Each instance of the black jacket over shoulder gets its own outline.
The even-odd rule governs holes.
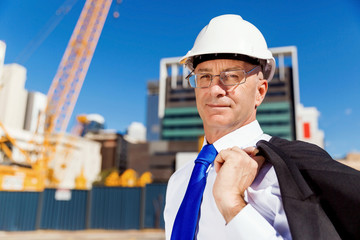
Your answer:
[[[286,214],[293,239],[317,240],[322,239],[326,240],[339,239],[360,239],[360,172],[344,165],[332,159],[327,152],[315,145],[299,141],[289,141],[275,137],[268,142],[261,140],[256,144],[261,153],[274,167],[278,178],[284,209]]]

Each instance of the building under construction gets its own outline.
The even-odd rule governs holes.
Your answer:
[[[84,6],[54,78],[46,96],[40,93],[29,93],[24,89],[26,78],[26,69],[18,64],[4,64],[6,44],[0,41],[0,134],[1,138],[0,145],[1,149],[0,162],[0,190],[43,190],[45,186],[64,188],[75,188],[86,189],[90,188],[98,173],[101,165],[100,144],[94,141],[82,138],[77,134],[66,134],[67,127],[88,69],[99,38],[112,1],[108,0],[95,1],[87,0]]]

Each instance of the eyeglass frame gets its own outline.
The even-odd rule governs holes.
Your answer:
[[[219,79],[224,86],[230,86],[228,87],[240,85],[246,83],[246,79],[248,74],[252,72],[257,68],[261,66],[262,65],[258,65],[256,66],[250,70],[246,72],[244,69],[237,69],[226,71],[219,72],[221,73],[217,75],[210,74],[208,73],[211,77],[209,85],[206,87],[192,87],[190,81],[190,77],[193,76],[197,75],[198,74],[194,74],[194,70],[186,77],[184,78],[188,80],[189,85],[193,88],[209,88],[211,85],[214,78],[215,77],[219,76]],[[226,84],[223,82],[223,78],[221,78],[221,74],[224,73],[228,72],[232,72],[233,71],[243,71],[244,73],[244,81],[240,82],[236,84]]]

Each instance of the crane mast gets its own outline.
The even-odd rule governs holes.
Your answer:
[[[112,0],[87,0],[82,11],[66,49],[56,74],[49,89],[47,96],[48,98],[45,113],[44,140],[40,157],[34,166],[41,171],[46,171],[47,165],[54,155],[62,135],[66,130],[85,77],[87,72],[103,27],[111,5]]]
[[[48,103],[45,112],[46,119],[45,126],[45,133],[61,132],[65,132],[67,127],[80,91],[91,61],[110,7],[112,0],[87,0],[85,4],[62,59],[47,95],[48,97]]]

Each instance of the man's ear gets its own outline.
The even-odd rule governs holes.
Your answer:
[[[257,108],[261,104],[265,97],[268,89],[268,83],[266,79],[260,79],[258,82],[257,87],[255,103],[255,108]]]

